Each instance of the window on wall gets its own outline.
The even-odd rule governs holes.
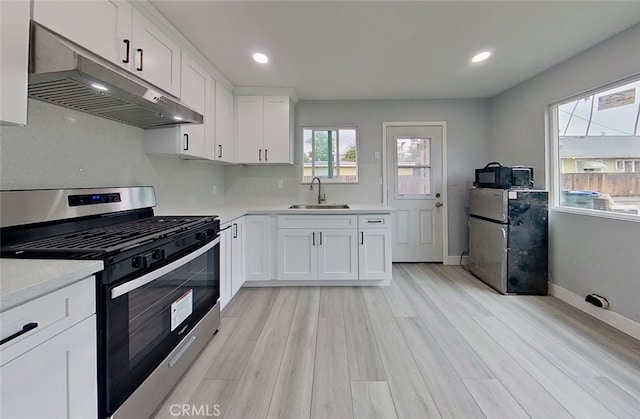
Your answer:
[[[550,111],[552,126],[552,148],[554,155],[553,185],[555,202],[560,207],[588,210],[595,215],[605,212],[609,215],[623,214],[640,216],[640,75],[633,79],[584,94],[551,106]]]
[[[335,127],[331,128],[321,127],[317,128],[305,127],[303,131],[303,167],[302,182],[310,182],[315,177],[319,177],[322,182],[343,183],[353,183],[358,182],[357,128],[353,127]]]

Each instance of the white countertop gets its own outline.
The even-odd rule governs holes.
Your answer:
[[[44,295],[85,278],[103,269],[103,261],[54,260],[0,259],[0,312],[4,311]],[[393,212],[393,208],[380,204],[349,204],[349,209],[289,209],[290,204],[252,204],[227,205],[198,208],[182,208],[178,211],[173,210],[157,211],[155,215],[218,215],[222,224],[246,215],[285,214],[380,214]]]
[[[178,213],[170,210],[165,212],[161,211],[156,212],[156,215],[218,215],[222,224],[245,215],[286,214],[379,214],[390,213],[396,210],[383,204],[349,204],[349,209],[288,209],[293,204],[237,204],[235,205],[228,205],[189,209],[187,208],[183,209]]]
[[[86,278],[103,269],[103,261],[96,261],[21,259],[15,259],[1,258],[0,263],[0,313]]]

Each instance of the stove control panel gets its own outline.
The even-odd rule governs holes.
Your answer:
[[[68,203],[70,207],[101,204],[110,203],[121,202],[121,198],[120,193],[105,193],[103,194],[93,194],[71,195],[68,196]]]

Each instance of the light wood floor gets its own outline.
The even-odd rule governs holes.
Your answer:
[[[158,410],[155,418],[176,418],[176,412],[192,417],[255,418],[385,418],[564,418],[640,418],[640,342],[551,297],[521,296],[501,296],[459,267],[427,264],[395,264],[391,287],[299,287],[242,289],[223,313],[220,330]]]

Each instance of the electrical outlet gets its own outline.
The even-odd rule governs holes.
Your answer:
[[[278,179],[277,182],[277,189],[282,189],[284,188],[284,184],[282,179]]]
[[[380,152],[376,152],[378,151],[374,152],[374,160],[380,160]]]
[[[218,194],[218,189],[217,185],[214,185],[212,188],[212,195],[215,196]]]

